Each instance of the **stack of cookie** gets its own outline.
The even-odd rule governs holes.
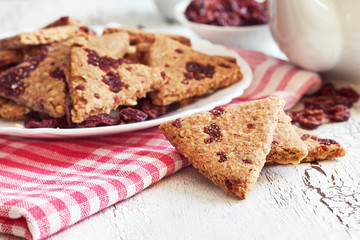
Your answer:
[[[283,112],[284,103],[283,99],[274,97],[245,103],[236,106],[224,107],[218,107],[211,111],[181,119],[177,119],[160,125],[160,129],[173,146],[188,159],[199,172],[223,189],[226,193],[244,199],[253,188],[265,163],[290,164],[298,164],[302,162],[307,162],[345,156],[345,150],[334,140],[320,138],[309,132],[291,125],[291,119]]]
[[[178,35],[147,33],[137,29],[106,29],[102,35],[97,35],[79,21],[66,16],[37,31],[17,35],[0,40],[0,62],[4,68],[0,74],[0,96],[6,99],[1,106],[0,114],[6,119],[34,118],[36,112],[37,121],[32,120],[25,126],[32,127],[83,127],[120,124],[122,122],[142,121],[150,117],[157,117],[160,112],[164,113],[170,104],[183,103],[194,97],[202,95],[218,88],[225,87],[242,80],[242,73],[234,58],[206,55],[192,49],[190,39]],[[5,110],[11,113],[11,108],[6,107],[10,102],[18,114],[1,114]],[[119,115],[109,115],[114,110],[120,111]],[[146,101],[146,106],[138,106]]]

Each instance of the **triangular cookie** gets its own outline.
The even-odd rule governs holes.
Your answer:
[[[189,160],[201,173],[223,189],[226,193],[244,199],[253,188],[266,161],[266,156],[270,150],[274,132],[278,121],[279,115],[283,108],[284,102],[281,98],[272,97],[264,99],[250,102],[234,106],[222,108],[218,108],[211,111],[181,119],[174,120],[160,125],[160,129],[173,146]]]
[[[300,162],[310,162],[314,161],[319,160],[331,159],[346,156],[346,151],[339,143],[334,140],[321,138],[316,135],[310,131],[305,130],[293,125],[294,128],[300,139],[304,142],[308,149],[308,155]]]
[[[301,160],[307,156],[308,151],[306,146],[297,134],[291,124],[291,118],[282,111],[274,135],[274,139],[271,146],[271,150],[266,159],[267,163],[288,164],[299,164]]]
[[[71,50],[71,78],[68,84],[73,107],[71,113],[73,122],[78,123],[83,121],[90,116],[103,113],[107,113],[121,105],[137,105],[137,98],[145,97],[147,93],[156,89],[165,82],[167,78],[164,72],[158,69],[139,64],[123,58],[113,58],[99,54],[97,50],[84,47],[74,46]]]
[[[161,38],[157,37],[149,52],[148,60],[148,64],[153,67],[160,67],[170,78],[169,82],[162,87],[159,91],[154,92],[151,96],[153,103],[157,105],[165,105],[195,96],[200,96],[212,90],[230,85],[242,79],[242,74],[238,65],[227,60],[227,59],[215,56],[210,56],[196,51],[191,48],[169,38]]]
[[[33,57],[25,59],[22,63],[5,71],[0,74],[0,95],[4,97],[12,100],[21,105],[26,106],[36,111],[45,113],[55,118],[61,117],[65,114],[65,110],[69,103],[67,89],[65,80],[69,74],[69,46],[64,43],[55,43],[47,47],[43,47],[39,53]]]

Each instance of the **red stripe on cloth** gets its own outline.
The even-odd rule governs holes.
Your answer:
[[[299,69],[295,68],[291,68],[285,75],[282,79],[276,90],[277,91],[281,91],[285,89],[290,81],[291,81],[295,74],[300,71]]]
[[[261,81],[261,84],[258,85],[257,89],[254,90],[256,91],[251,92],[251,95],[254,96],[258,95],[262,92],[263,92],[270,82],[272,76],[276,70],[285,64],[285,62],[281,61],[279,61],[269,68],[268,68],[263,77]]]

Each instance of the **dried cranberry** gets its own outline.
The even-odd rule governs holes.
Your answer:
[[[111,126],[120,124],[120,120],[118,117],[114,117],[108,114],[100,114],[98,115],[89,117],[84,121],[81,123],[79,123],[76,125],[80,128],[90,127],[107,126]]]
[[[197,80],[200,80],[206,77],[208,78],[212,78],[215,72],[215,67],[209,64],[205,65],[195,62],[191,61],[189,62],[187,62],[185,67],[188,73],[192,73],[186,76],[187,79],[191,79],[193,78]]]
[[[216,117],[218,117],[224,113],[224,108],[221,106],[217,106],[219,107],[216,107],[212,110],[209,112]]]
[[[163,80],[165,80],[166,74],[164,71],[161,71],[161,76]]]
[[[177,119],[176,120],[172,122],[172,125],[176,127],[177,128],[181,128],[182,124],[181,126],[181,121],[179,118]]]
[[[347,106],[343,105],[336,105],[338,106],[331,107],[327,112],[327,118],[332,121],[337,122],[341,122],[346,121],[348,120],[350,116],[350,112],[348,110]]]
[[[54,128],[58,127],[58,123],[56,119],[45,119],[40,121],[32,120],[26,120],[24,124],[26,128]]]
[[[152,104],[150,99],[145,99],[140,101],[141,110],[146,113],[149,117],[154,119],[155,118],[162,115],[166,114],[169,108],[169,106],[168,105],[164,106],[160,106]]]
[[[255,129],[256,128],[255,125],[250,123],[251,124],[247,124],[247,128],[250,129]]]
[[[50,77],[64,80],[65,82],[66,77],[65,79],[65,74],[63,70],[58,67],[57,68],[49,73]]]
[[[329,96],[336,95],[337,93],[336,89],[335,88],[332,84],[328,83],[329,84],[325,84],[314,94],[317,96]]]
[[[148,115],[145,113],[137,109],[134,109],[129,107],[121,110],[120,109],[119,115],[122,121],[123,121],[126,123],[130,123],[141,122],[147,119]]]
[[[225,182],[226,187],[230,190],[231,190],[235,187],[241,183],[241,180],[239,179],[236,180],[226,179]]]
[[[267,1],[262,2],[254,0],[245,0],[241,1],[229,0],[215,0],[211,1],[197,0],[192,0],[185,10],[186,17],[191,21],[198,23],[223,26],[237,26],[250,25],[263,24],[268,22],[268,14]]]
[[[77,90],[81,90],[82,92],[85,88],[85,86],[81,84],[78,85],[74,88]]]
[[[121,81],[121,79],[119,73],[116,73],[111,71],[102,76],[102,80],[105,84],[109,85],[109,90],[115,93],[117,93],[122,90],[123,87],[128,88],[128,85]]]
[[[241,161],[243,161],[243,163],[247,164],[251,164],[254,163],[250,160],[245,158]]]
[[[291,116],[293,124],[294,123],[299,123],[303,128],[310,129],[314,129],[321,125],[322,123],[323,118],[325,115],[323,111],[321,110],[311,110],[306,109],[296,112],[291,112],[290,116]]]
[[[227,157],[226,153],[222,152],[218,152],[217,155],[220,156],[220,161],[219,159],[220,164],[222,162],[224,162],[228,160]]]
[[[217,124],[213,123],[211,125],[204,127],[204,133],[208,134],[211,137],[203,141],[207,144],[214,142],[212,141],[220,141],[222,136],[220,128]]]
[[[338,94],[345,97],[349,100],[351,104],[350,105],[353,103],[357,102],[358,101],[360,96],[358,95],[360,94],[355,91],[355,90],[350,87],[344,87],[340,89],[337,91],[337,95]]]
[[[320,144],[325,145],[330,145],[334,144],[339,145],[339,143],[334,140],[330,139],[326,139],[318,138],[317,140]]]
[[[183,51],[182,49],[175,49],[175,52],[180,53],[180,54],[184,52]]]
[[[310,136],[309,134],[303,134],[301,137],[302,142],[303,141],[307,140]]]
[[[85,50],[88,54],[88,58],[87,62],[92,65],[99,67],[102,70],[106,72],[110,70],[112,68],[117,69],[119,66],[120,65],[124,63],[127,64],[132,64],[136,62],[126,59],[121,58],[117,59],[111,58],[107,56],[101,57],[103,56],[98,55],[98,53],[94,50],[86,48]]]

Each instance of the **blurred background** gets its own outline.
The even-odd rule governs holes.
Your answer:
[[[145,25],[151,27],[160,27],[166,25],[159,13],[153,0],[65,0],[0,0],[0,32],[25,30],[32,28],[38,28],[45,25],[49,22],[63,16],[72,16],[92,25],[100,25],[105,24],[111,21],[119,22],[124,26],[132,27],[140,25]]]

